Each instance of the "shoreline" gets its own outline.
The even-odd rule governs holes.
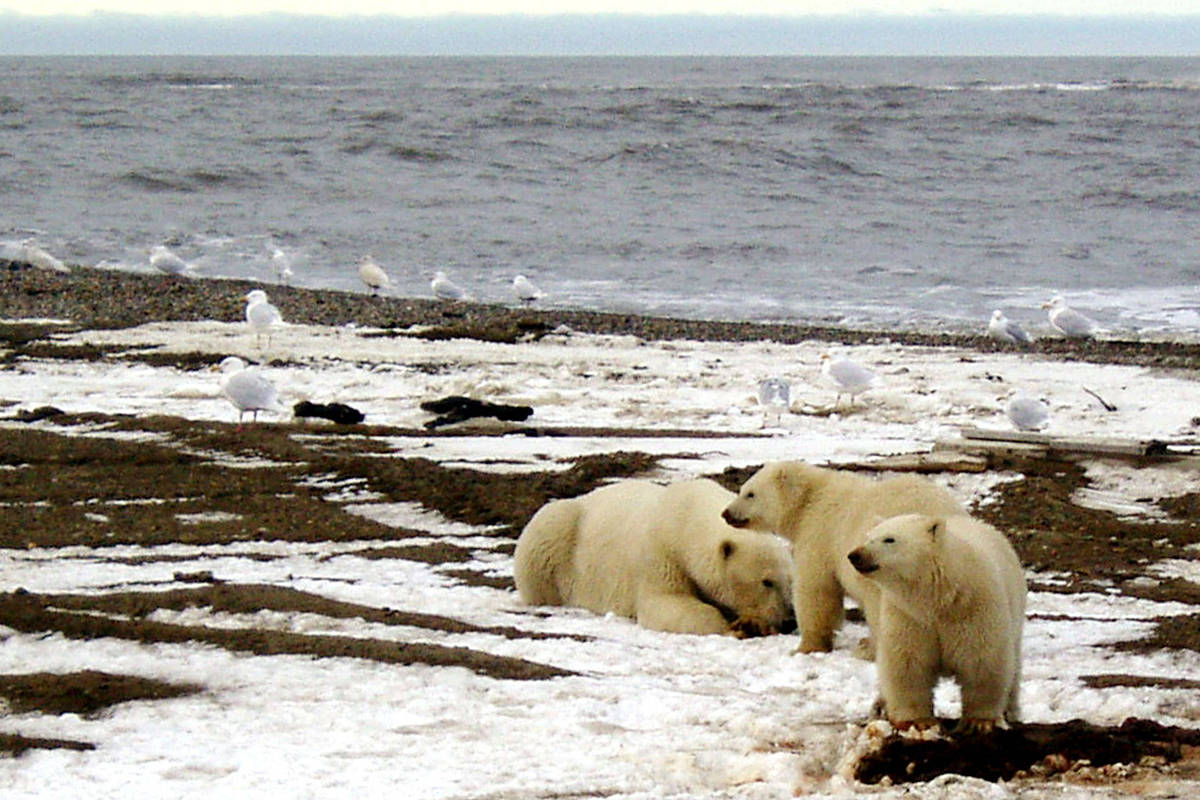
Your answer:
[[[1026,353],[1044,358],[1200,371],[1200,342],[1161,340],[1040,338],[1025,348],[999,342],[983,334],[861,329],[803,324],[684,319],[585,309],[523,308],[472,302],[449,303],[427,298],[377,296],[331,289],[315,289],[237,279],[183,278],[75,266],[68,275],[0,261],[0,320],[65,319],[82,328],[127,328],[154,322],[215,320],[233,322],[242,321],[245,292],[264,287],[287,321],[330,326],[355,325],[399,331],[421,326],[423,338],[463,338],[512,343],[539,336],[563,325],[580,333],[633,336],[648,341],[682,340],[732,342],[769,341],[785,344],[816,340],[847,345],[890,343],[922,347],[956,347],[986,353]]]

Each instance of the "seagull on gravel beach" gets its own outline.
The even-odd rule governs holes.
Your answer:
[[[161,272],[171,275],[182,276],[190,274],[193,266],[161,244],[152,248],[149,260],[150,264]]]
[[[514,277],[512,283],[513,290],[521,304],[529,305],[544,296],[543,292],[531,281],[524,275],[519,274]]]
[[[430,285],[435,297],[446,300],[461,300],[466,299],[466,292],[459,286],[449,279],[445,272],[441,271],[437,271]]]
[[[1016,344],[1028,344],[1032,342],[1030,335],[1016,322],[1008,319],[1000,309],[993,311],[988,327],[988,334],[993,338],[1006,342]]]
[[[1049,323],[1057,330],[1066,336],[1076,338],[1087,338],[1093,336],[1097,329],[1097,324],[1091,319],[1069,307],[1062,295],[1056,295],[1042,307],[1048,309]]]
[[[63,273],[69,273],[70,269],[60,260],[35,244],[32,239],[28,239],[19,244],[11,242],[0,243],[0,259],[28,265],[34,268]]]
[[[1045,401],[1031,396],[1022,392],[1019,392],[1010,399],[1005,409],[1006,415],[1015,428],[1019,431],[1035,431],[1045,426],[1049,421],[1049,406]]]
[[[839,407],[842,394],[850,395],[850,403],[853,407],[855,397],[871,388],[877,378],[876,373],[864,366],[844,357],[834,358],[830,353],[822,353],[821,358],[821,372],[836,386],[838,393],[835,402],[835,408]]]
[[[252,418],[256,423],[258,411],[282,412],[278,399],[276,387],[254,367],[248,367],[243,360],[235,356],[225,357],[214,369],[222,372],[221,389],[222,393],[239,412],[238,423],[240,427],[246,412],[252,413]]]
[[[291,261],[287,254],[280,248],[276,247],[272,249],[271,261],[280,282],[285,285],[289,285],[290,281],[294,274],[291,265]]]
[[[253,290],[244,296],[247,302],[245,309],[245,317],[249,326],[256,335],[256,342],[261,348],[261,338],[264,333],[267,337],[267,345],[270,346],[270,340],[273,329],[283,323],[282,316],[278,308],[269,302],[266,293],[262,290]]]
[[[372,295],[377,295],[381,289],[386,289],[390,284],[390,278],[378,263],[374,261],[372,256],[368,255],[359,261],[358,272],[360,279],[371,291]]]

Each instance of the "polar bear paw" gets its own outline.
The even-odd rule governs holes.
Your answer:
[[[1001,721],[993,718],[975,718],[963,717],[953,731],[956,735],[965,736],[973,736],[990,735],[1001,725]]]

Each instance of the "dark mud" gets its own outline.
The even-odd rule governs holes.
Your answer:
[[[503,657],[464,648],[421,643],[406,643],[328,635],[314,635],[268,630],[229,630],[158,622],[112,613],[103,616],[85,613],[89,609],[126,601],[148,613],[159,600],[153,595],[102,597],[47,596],[19,591],[0,595],[0,623],[22,632],[54,631],[70,639],[118,638],[147,643],[173,643],[196,642],[214,645],[233,651],[263,655],[306,655],[325,658],[350,657],[400,665],[461,666],[488,677],[512,680],[537,680],[572,675],[568,671],[520,659]],[[237,590],[222,586],[229,591],[255,592],[255,588]],[[241,605],[234,603],[229,607],[241,609]],[[252,601],[246,606],[253,608],[256,602]]]
[[[1173,764],[1184,758],[1184,749],[1200,746],[1200,731],[1160,725],[1148,720],[1131,719],[1116,727],[1095,726],[1079,720],[1058,724],[1026,724],[980,736],[950,737],[927,741],[894,736],[888,738],[877,752],[866,755],[857,766],[855,776],[859,781],[872,784],[887,780],[893,783],[923,782],[948,773],[994,781],[1035,776],[1043,778],[1087,767],[1099,775],[1098,769],[1116,765]],[[1188,769],[1196,769],[1193,759]]]
[[[41,673],[18,675],[0,675],[0,696],[7,704],[10,711],[21,714],[33,711],[56,715],[67,714],[94,716],[116,704],[138,700],[163,700],[195,694],[202,691],[202,687],[188,684],[172,684],[145,678],[117,675],[96,671],[63,674]]]

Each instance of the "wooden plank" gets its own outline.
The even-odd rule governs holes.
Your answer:
[[[962,438],[959,442],[943,441],[938,443],[940,448],[961,451],[1000,451],[1029,454],[1043,453],[1133,457],[1183,457],[1197,454],[1200,450],[1195,440],[1123,439],[1095,437],[1062,437],[1036,433],[964,427],[960,431]]]
[[[881,471],[922,473],[961,472],[979,473],[987,470],[989,466],[989,458],[965,452],[935,451],[930,452],[906,453],[880,457],[869,461],[831,464],[832,468],[865,471]]]

